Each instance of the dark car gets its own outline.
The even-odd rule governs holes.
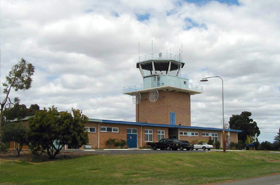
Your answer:
[[[185,140],[180,140],[180,150],[185,150],[183,149],[189,150],[193,150],[194,149],[194,145]]]
[[[178,150],[176,149],[180,148],[181,145],[179,140],[177,139],[162,139],[158,142],[154,143],[148,143],[148,145],[149,145],[155,150],[159,148],[162,150]]]

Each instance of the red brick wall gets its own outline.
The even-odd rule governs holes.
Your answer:
[[[190,95],[186,93],[170,91],[159,91],[159,99],[155,102],[150,102],[149,99],[149,93],[145,93],[141,94],[141,102],[137,105],[136,106],[136,121],[138,122],[142,122],[162,124],[170,124],[169,121],[169,116],[170,112],[175,112],[176,114],[176,125],[180,124],[186,126],[190,126],[191,124],[190,98]]]
[[[147,142],[145,142],[145,129],[148,129],[153,130],[153,142],[157,142],[157,131],[160,130],[164,130],[165,132],[165,138],[168,138],[168,128],[162,128],[143,126],[141,130],[141,126],[123,125],[114,124],[96,123],[88,123],[87,122],[86,127],[95,127],[96,129],[96,133],[88,133],[89,135],[89,141],[88,145],[91,145],[92,148],[98,148],[98,133],[99,135],[99,148],[108,148],[106,145],[106,141],[111,138],[112,139],[120,139],[127,140],[127,130],[128,128],[133,129],[137,129],[137,144],[138,148],[143,147],[147,145]],[[119,133],[105,132],[100,132],[100,128],[101,126],[114,127],[118,127],[119,129]]]

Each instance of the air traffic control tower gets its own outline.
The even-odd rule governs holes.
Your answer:
[[[132,96],[133,101],[136,105],[136,122],[143,122],[157,124],[167,124],[174,125],[191,126],[191,109],[190,96],[193,95],[202,93],[203,91],[202,87],[200,86],[190,84],[188,79],[180,77],[180,73],[185,64],[185,63],[181,61],[181,56],[173,54],[163,54],[161,53],[154,55],[147,55],[139,57],[139,61],[136,66],[140,71],[143,78],[143,85],[138,85],[126,87],[123,89],[123,93]]]

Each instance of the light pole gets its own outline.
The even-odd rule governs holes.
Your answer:
[[[200,82],[207,82],[209,78],[220,78],[222,82],[222,109],[223,125],[223,152],[226,152],[226,139],[225,130],[224,115],[224,94],[223,83],[223,79],[219,76],[213,76],[211,77],[206,77],[201,79]]]

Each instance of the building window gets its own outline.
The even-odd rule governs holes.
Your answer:
[[[180,136],[188,136],[187,132],[180,132]]]
[[[157,133],[157,137],[158,141],[165,138],[165,131],[163,130],[158,130]]]
[[[145,142],[153,142],[153,130],[150,130],[146,129],[145,132]]]
[[[101,126],[101,132],[107,132],[107,127],[105,127]]]
[[[183,131],[185,132],[181,131],[180,134],[180,136],[199,136],[199,133],[197,132],[189,132]]]
[[[198,132],[191,132],[191,136],[199,136]]]
[[[205,137],[218,137],[218,134],[216,133],[202,133],[202,136]]]
[[[117,127],[107,127],[101,126],[101,132],[108,132],[119,133],[119,128]]]
[[[131,128],[127,129],[127,134],[137,134],[137,129],[129,129]]]
[[[113,131],[111,132],[118,133],[119,133],[119,128],[117,127],[113,127]]]
[[[205,137],[211,137],[214,141],[215,142],[219,141],[218,140],[218,134],[216,133],[202,133],[202,136]]]
[[[94,133],[96,132],[96,128],[94,127],[85,127],[87,132]]]

